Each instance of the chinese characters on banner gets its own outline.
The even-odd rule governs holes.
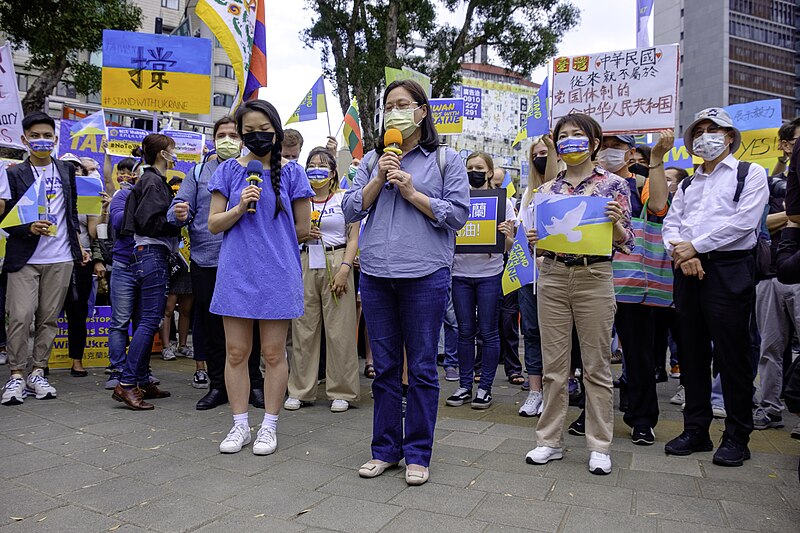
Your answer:
[[[505,220],[505,189],[493,189],[489,190],[470,190],[470,215],[466,224],[457,234],[456,245],[456,253],[503,253],[505,244],[505,240],[497,228],[499,224]]]
[[[108,356],[108,335],[111,317],[111,306],[98,306],[93,308],[93,313],[86,321],[87,334],[86,345],[83,355],[83,365],[88,368],[106,367],[109,363]],[[58,330],[51,353],[48,364],[51,369],[57,369],[70,368],[72,361],[69,357],[69,348],[67,319],[62,311],[57,320]]]
[[[103,107],[127,109],[206,114],[210,112],[211,87],[211,41],[207,39],[104,30],[103,35],[102,100]]]
[[[461,91],[464,102],[464,117],[470,119],[482,117],[482,92],[481,88],[462,86]]]
[[[730,105],[724,108],[730,115],[734,123],[735,127],[741,131],[745,131],[758,129],[779,128],[782,124],[782,118],[781,99],[771,99],[769,100],[762,100],[739,104]]]
[[[431,99],[429,102],[434,125],[437,131],[441,135],[458,134],[462,133],[463,128],[464,108],[464,100],[460,98],[454,98],[450,99]]]
[[[150,133],[141,129],[121,127],[110,127],[108,130],[108,144],[107,153],[113,156],[130,157],[133,149],[140,146],[143,139]]]
[[[569,113],[585,113],[599,122],[605,134],[641,132],[651,132],[674,127],[678,104],[677,93],[679,48],[677,44],[570,57],[555,58],[553,64],[552,123]]]
[[[162,130],[161,133],[173,139],[175,143],[175,153],[180,163],[182,161],[196,163],[201,163],[205,144],[205,137],[204,133],[175,130]]]

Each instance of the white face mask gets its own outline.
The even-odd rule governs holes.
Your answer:
[[[615,148],[604,148],[599,151],[597,155],[598,162],[602,168],[610,172],[614,172],[620,170],[625,166],[626,162],[625,156],[628,151]]]
[[[728,146],[725,141],[725,133],[704,133],[699,137],[694,139],[693,144],[693,150],[694,154],[706,161],[712,161],[721,155]]]

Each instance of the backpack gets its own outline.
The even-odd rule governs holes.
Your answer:
[[[768,207],[764,211],[760,225],[755,231],[757,238],[756,246],[753,250],[753,254],[756,262],[756,280],[760,280],[769,277],[772,273],[772,267],[771,240],[768,233],[762,232],[761,228],[765,225],[767,216],[769,211]],[[736,204],[739,202],[751,164],[750,162],[739,161],[737,169],[737,184],[733,200]],[[681,188],[684,193],[694,180],[692,175],[681,182]]]
[[[436,148],[437,165],[439,169],[441,177],[444,181],[445,174],[446,160],[446,154],[445,145],[441,145]],[[367,173],[369,178],[371,178],[378,158],[376,151],[375,154],[367,164]]]

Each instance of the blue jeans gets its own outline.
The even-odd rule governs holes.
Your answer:
[[[136,284],[134,272],[135,263],[128,265],[114,260],[110,284],[111,317],[108,342],[110,367],[114,369],[121,369],[126,359],[126,349],[128,342],[129,325],[134,316],[136,299]]]
[[[502,289],[501,274],[494,276],[482,278],[453,277],[453,301],[458,323],[459,337],[458,347],[460,380],[460,388],[472,389],[475,360],[476,338],[479,331],[483,342],[483,356],[479,388],[490,392],[499,362],[500,352],[499,320],[500,302],[498,295]]]
[[[445,367],[458,367],[458,329],[452,297],[452,292],[451,290],[448,300],[442,328],[444,342],[443,346],[444,350],[439,352],[445,354],[443,365]],[[442,335],[440,333],[440,347],[442,347],[441,339]]]
[[[438,406],[439,386],[437,367],[438,339],[446,308],[450,283],[450,271],[445,267],[423,278],[396,279],[384,278],[361,274],[361,287],[362,303],[372,350],[376,376],[373,381],[374,411],[372,454],[374,459],[389,462],[398,462],[404,458],[407,463],[429,467]],[[404,424],[402,414],[402,383],[404,348],[407,360],[408,376],[407,408]]]
[[[132,267],[140,319],[138,326],[134,331],[120,381],[126,384],[147,385],[150,358],[154,336],[164,315],[168,290],[169,272],[169,251],[165,246],[151,245],[149,246],[137,246],[134,250]]]
[[[529,376],[543,376],[543,371],[541,337],[538,320],[537,296],[533,292],[533,284],[521,287],[518,291],[521,316],[522,333],[524,337],[524,343],[525,351],[524,356],[526,371]]]

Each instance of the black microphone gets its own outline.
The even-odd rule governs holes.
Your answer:
[[[261,177],[264,169],[262,163],[258,160],[251,160],[248,164],[246,170],[248,176],[246,179],[249,185],[257,185],[264,181]],[[248,205],[247,212],[250,214],[256,214],[256,201],[251,201]]]

